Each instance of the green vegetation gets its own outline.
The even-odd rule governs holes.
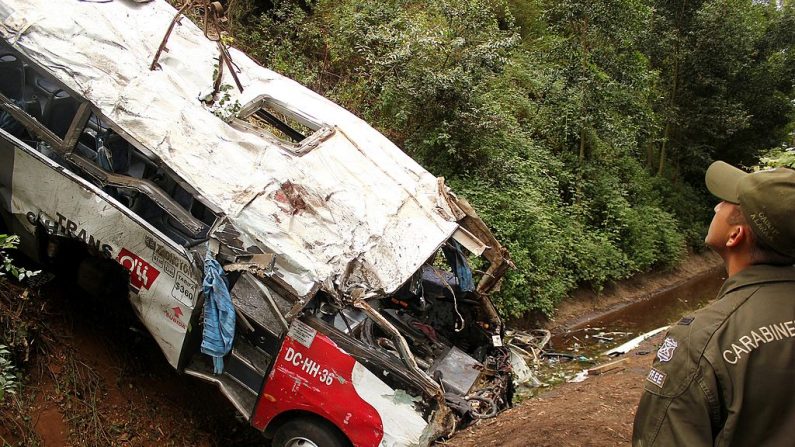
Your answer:
[[[19,281],[36,275],[40,273],[40,271],[31,271],[15,265],[7,250],[16,248],[19,242],[19,236],[0,234],[0,278],[6,274],[10,274]]]
[[[0,402],[3,401],[6,393],[12,394],[16,393],[16,389],[18,385],[18,381],[16,375],[16,369],[10,358],[11,354],[5,345],[0,344]]]
[[[688,247],[700,248],[712,205],[701,187],[704,170],[714,158],[750,166],[759,162],[760,153],[779,147],[793,129],[795,6],[794,1],[688,0],[502,0],[376,0],[237,0],[229,2],[229,29],[236,44],[266,65],[329,97],[366,119],[432,172],[440,176],[471,201],[509,249],[518,268],[510,273],[496,299],[505,314],[516,315],[535,310],[549,314],[568,293],[582,284],[600,290],[604,284],[642,272],[676,265]],[[777,150],[767,157],[791,163],[793,154]]]
[[[792,147],[789,150],[783,149],[775,149],[768,152],[765,156],[761,158],[761,162],[768,167],[787,167],[795,169],[795,151]]]
[[[3,330],[0,334],[0,403],[3,401],[6,394],[14,394],[18,385],[18,381],[16,375],[16,368],[12,360],[12,354],[5,343],[7,334]],[[23,269],[14,266],[12,259],[7,255],[6,250],[15,248],[18,242],[18,238],[10,236],[4,234],[0,234],[0,277],[8,273],[21,280],[27,276],[27,272]]]
[[[17,369],[13,361],[15,353],[10,350],[17,348],[21,331],[23,339],[25,331],[23,327],[13,323],[15,313],[8,310],[7,300],[14,300],[12,289],[3,276],[9,274],[19,281],[35,276],[40,271],[31,271],[15,265],[7,250],[16,249],[19,242],[19,237],[4,234],[0,234],[0,403],[2,403],[6,394],[14,394],[19,385],[17,374]],[[24,342],[26,351],[29,346]],[[27,293],[21,295],[23,300]]]

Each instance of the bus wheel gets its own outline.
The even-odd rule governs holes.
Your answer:
[[[277,429],[274,435],[272,443],[272,447],[348,447],[350,444],[342,433],[335,427],[331,424],[319,418],[299,417],[289,421]]]

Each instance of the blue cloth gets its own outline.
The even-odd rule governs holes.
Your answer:
[[[460,290],[464,292],[470,292],[475,290],[475,287],[471,269],[468,264],[466,257],[463,253],[461,245],[456,240],[450,240],[450,244],[443,246],[442,251],[448,263],[452,268],[457,280]]]
[[[225,273],[220,265],[214,258],[209,249],[204,262],[204,270],[203,291],[205,299],[204,306],[204,319],[203,336],[201,346],[201,352],[213,357],[214,373],[220,375],[223,371],[223,358],[232,348],[234,338],[236,314],[230,295]]]

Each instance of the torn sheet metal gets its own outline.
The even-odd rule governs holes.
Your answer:
[[[5,37],[18,49],[75,92],[87,99],[143,151],[155,155],[196,191],[210,206],[220,211],[264,253],[274,253],[281,262],[275,268],[297,296],[307,296],[328,279],[338,280],[353,260],[365,267],[366,287],[391,294],[458,228],[446,199],[440,193],[437,179],[366,123],[335,104],[291,80],[262,67],[237,50],[230,49],[244,92],[231,89],[229,103],[244,105],[267,96],[333,131],[313,148],[298,156],[286,145],[247,130],[228,125],[197,99],[201,93],[212,90],[212,76],[218,55],[217,44],[206,39],[199,28],[186,19],[176,26],[159,61],[160,69],[151,72],[148,67],[176,11],[164,1],[137,5],[127,2],[94,3],[41,0],[10,0],[0,3],[0,19]],[[227,70],[223,83],[233,85]]]
[[[489,247],[464,228],[460,227],[453,235],[452,237],[471,253],[476,256],[482,255],[485,250],[489,248]]]
[[[540,387],[542,384],[535,376],[524,357],[525,352],[513,346],[509,346],[510,352],[510,357],[514,386],[526,385],[533,387]]]
[[[232,289],[232,298],[234,305],[247,316],[277,337],[282,334],[287,324],[284,315],[288,314],[294,303],[285,299],[276,292],[269,290],[249,273],[243,273]],[[267,296],[263,290],[267,289]]]

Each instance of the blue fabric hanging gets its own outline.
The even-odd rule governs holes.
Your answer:
[[[457,280],[460,290],[464,292],[470,292],[475,290],[474,280],[473,282],[472,272],[464,255],[460,244],[456,241],[451,239],[448,245],[443,246],[442,249],[444,255],[448,263],[452,268]]]
[[[213,357],[214,373],[220,375],[223,371],[223,358],[232,348],[234,338],[236,314],[229,291],[228,283],[222,267],[214,258],[212,253],[208,249],[204,263],[204,270],[203,291],[205,299],[204,304],[204,319],[203,336],[201,346],[201,352]]]

